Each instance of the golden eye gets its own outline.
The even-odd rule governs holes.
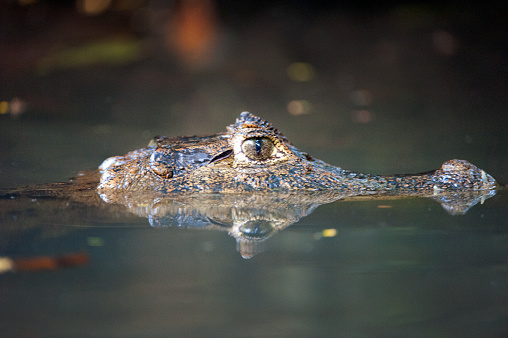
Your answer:
[[[265,137],[254,137],[245,140],[242,145],[242,149],[244,153],[249,159],[257,161],[263,161],[267,159],[272,156],[274,149],[274,144],[269,138]]]

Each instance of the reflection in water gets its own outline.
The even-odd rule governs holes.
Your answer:
[[[132,213],[148,218],[150,225],[154,227],[180,227],[227,231],[237,241],[237,249],[244,258],[250,258],[263,250],[263,242],[279,231],[295,223],[312,212],[318,205],[335,201],[337,197],[329,193],[310,193],[300,194],[290,193],[256,194],[212,194],[166,197],[157,197],[144,195],[138,196],[125,196],[124,203]],[[109,201],[107,195],[100,195],[105,201]]]
[[[123,204],[133,213],[139,216],[148,218],[151,227],[174,227],[197,228],[226,231],[236,239],[237,249],[244,258],[250,258],[264,250],[264,242],[276,233],[297,222],[302,218],[310,214],[314,209],[320,205],[340,200],[365,200],[402,198],[398,196],[383,195],[361,196],[351,196],[337,191],[315,192],[280,192],[237,194],[201,194],[166,196],[143,192],[130,194],[125,192],[114,191],[110,193],[104,193],[99,196],[107,203]],[[444,193],[440,193],[430,197],[439,202],[447,212],[453,215],[465,214],[471,207],[495,195],[496,190],[481,190],[475,191]]]
[[[379,200],[401,198],[401,196],[382,195],[364,196],[351,196],[337,191],[315,192],[283,192],[228,194],[163,195],[152,192],[132,193],[125,191],[97,194],[96,189],[98,178],[98,172],[84,173],[68,182],[31,186],[16,190],[0,193],[0,213],[4,231],[7,224],[21,217],[25,226],[29,224],[25,217],[36,210],[36,224],[47,223],[60,224],[64,218],[83,219],[92,209],[94,214],[116,219],[119,214],[133,214],[147,219],[152,227],[177,227],[225,231],[236,239],[237,249],[244,258],[250,258],[263,251],[265,241],[276,233],[297,222],[314,211],[320,205],[340,200]],[[431,196],[423,195],[439,202],[448,213],[458,215],[466,213],[469,208],[495,195],[495,190],[440,193]]]
[[[0,257],[0,273],[11,271],[29,271],[52,270],[87,265],[89,262],[89,257],[87,252],[79,252],[77,253],[71,253],[59,256],[41,256],[12,259],[8,257]]]

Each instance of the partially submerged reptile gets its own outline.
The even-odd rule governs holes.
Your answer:
[[[227,132],[203,137],[155,137],[147,147],[105,160],[99,167],[100,171],[84,172],[67,182],[34,185],[0,192],[0,224],[14,223],[12,229],[18,229],[19,224],[29,225],[33,215],[35,223],[60,224],[65,215],[72,216],[74,212],[81,222],[90,216],[95,219],[103,214],[118,217],[125,208],[130,213],[147,218],[152,227],[178,226],[226,231],[237,240],[237,248],[246,259],[261,251],[263,242],[277,232],[293,224],[320,205],[342,199],[398,198],[407,196],[430,197],[438,201],[450,214],[463,214],[471,207],[495,195],[499,184],[488,174],[465,160],[451,160],[444,163],[440,169],[420,174],[387,176],[357,173],[327,164],[297,149],[268,122],[245,111],[227,128]]]
[[[497,181],[483,170],[464,160],[451,160],[444,163],[440,169],[424,173],[386,176],[358,173],[330,165],[297,149],[276,129],[268,122],[248,112],[242,112],[235,123],[227,127],[227,132],[203,137],[179,137],[175,138],[157,137],[145,148],[130,152],[123,156],[111,157],[104,161],[99,168],[102,174],[97,190],[104,201],[115,201],[119,195],[151,191],[163,194],[214,193],[234,193],[280,191],[338,191],[342,197],[364,195],[396,195],[433,196],[449,192],[478,191],[494,191],[498,186]]]

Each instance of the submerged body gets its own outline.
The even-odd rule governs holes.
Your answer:
[[[383,194],[396,195],[416,195],[427,196],[447,192],[493,190],[497,188],[497,183],[494,178],[481,169],[464,160],[451,160],[444,163],[440,169],[421,174],[384,176],[351,172],[316,159],[292,146],[287,139],[268,122],[245,111],[237,118],[236,123],[227,127],[227,132],[203,137],[181,137],[175,138],[157,137],[145,148],[133,151],[123,156],[112,157],[104,161],[100,167],[101,177],[98,192],[103,196],[109,196],[113,193],[134,193],[146,191],[155,191],[163,194],[204,192],[209,193],[229,193],[281,191],[324,191],[331,190],[339,192],[344,196]]]

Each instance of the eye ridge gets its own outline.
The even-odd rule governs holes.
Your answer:
[[[272,156],[275,147],[273,142],[270,138],[266,137],[253,137],[245,140],[242,144],[242,149],[244,153],[249,159],[257,161],[263,161],[267,159]]]

